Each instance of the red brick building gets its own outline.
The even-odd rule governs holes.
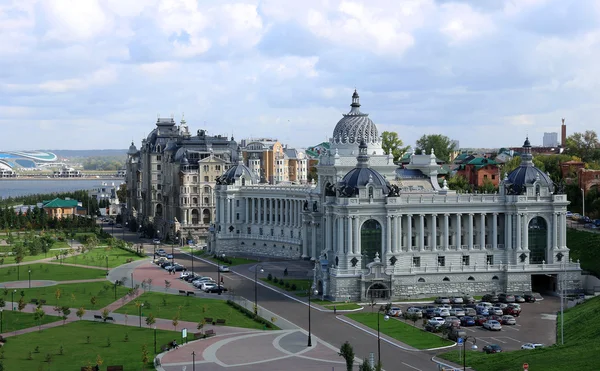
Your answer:
[[[591,188],[600,186],[600,170],[593,170],[580,168],[578,172],[578,181],[579,187],[583,189],[587,193]]]
[[[584,162],[570,160],[572,161],[567,161],[560,164],[561,170],[561,174],[563,179],[571,178],[575,178],[578,173],[580,169],[584,169],[585,165]]]
[[[491,181],[494,186],[498,187],[500,179],[500,173],[498,164],[496,161],[483,157],[475,157],[471,159],[466,159],[465,163],[459,165],[456,171],[457,175],[460,175],[466,178],[469,183],[475,187],[483,186],[484,182],[487,180]]]

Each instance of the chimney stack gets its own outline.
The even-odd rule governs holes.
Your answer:
[[[566,147],[566,131],[565,118],[562,118],[561,133],[561,147],[564,148]]]

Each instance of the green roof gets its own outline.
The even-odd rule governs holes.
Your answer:
[[[478,170],[488,165],[496,166],[499,164],[494,160],[489,159],[487,158],[481,157],[477,157],[468,162],[469,165],[474,165],[477,170]]]
[[[59,198],[55,198],[55,199],[48,201],[44,201],[42,207],[45,208],[67,208],[76,207],[78,206],[78,202],[79,201],[70,199],[68,200],[64,200]]]

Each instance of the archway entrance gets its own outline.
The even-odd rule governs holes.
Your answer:
[[[378,221],[373,219],[369,219],[362,225],[361,230],[361,253],[363,257],[363,265],[373,261],[375,257],[376,253],[381,253],[382,241],[382,226]]]
[[[382,283],[374,283],[367,289],[366,293],[366,297],[370,300],[389,299],[389,289]]]
[[[543,261],[548,262],[547,255],[547,246],[548,230],[546,221],[541,217],[537,216],[530,221],[528,227],[528,246],[530,251],[529,262],[531,264],[542,264]]]

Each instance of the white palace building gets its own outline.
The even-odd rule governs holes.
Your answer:
[[[376,125],[360,108],[359,97],[355,90],[350,111],[337,123],[330,141],[330,150],[319,158],[317,183],[306,185],[259,185],[255,174],[241,160],[216,180],[216,219],[209,238],[209,248],[213,253],[233,255],[241,253],[259,256],[315,260],[315,281],[321,294],[333,300],[398,299],[467,293],[553,291],[581,288],[580,263],[571,261],[566,243],[566,214],[568,202],[565,194],[557,189],[548,176],[533,165],[529,140],[524,141],[521,165],[502,181],[497,194],[459,194],[438,183],[437,176],[439,168],[434,155],[413,155],[408,165],[398,169],[391,156],[384,154]]]

